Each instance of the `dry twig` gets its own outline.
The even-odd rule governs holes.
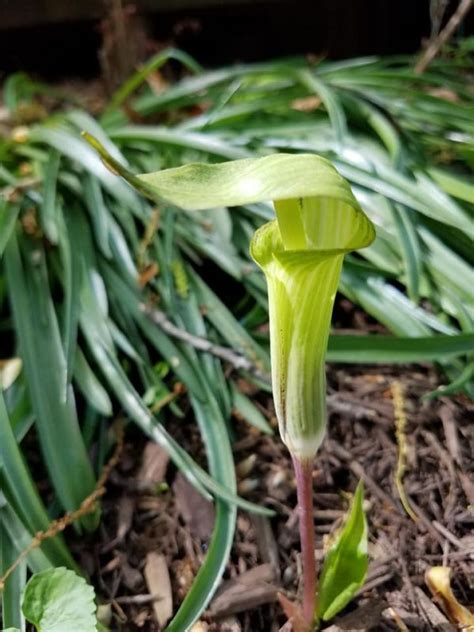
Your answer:
[[[395,476],[395,483],[403,506],[406,512],[414,522],[418,522],[418,517],[412,508],[405,491],[403,484],[403,478],[406,467],[406,457],[408,450],[405,433],[407,421],[405,411],[405,404],[402,386],[399,381],[395,381],[392,385],[392,395],[393,399],[397,441],[398,445],[398,455],[397,466]]]
[[[123,423],[117,422],[115,428],[117,443],[113,454],[103,469],[101,474],[92,493],[83,501],[78,509],[67,513],[60,518],[52,522],[46,530],[37,532],[28,546],[21,553],[0,579],[0,591],[2,591],[8,578],[18,566],[32,551],[41,546],[44,541],[53,537],[64,530],[77,520],[95,510],[97,500],[104,495],[106,491],[105,484],[109,477],[112,470],[116,467],[123,449],[124,441]]]
[[[171,322],[163,311],[141,303],[140,308],[150,319],[155,324],[172,337],[187,343],[194,348],[203,352],[209,353],[232,365],[234,369],[247,371],[262,381],[270,384],[270,376],[261,370],[249,359],[230,348],[218,345],[205,338],[190,333],[178,327]]]
[[[423,73],[439,52],[442,46],[446,44],[458,28],[463,20],[466,16],[473,5],[473,0],[461,0],[461,1],[457,9],[441,32],[430,43],[415,67],[415,73],[419,74]]]

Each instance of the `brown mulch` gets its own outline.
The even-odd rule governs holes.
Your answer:
[[[348,367],[329,369],[329,412],[328,437],[314,465],[315,524],[319,561],[332,534],[339,528],[358,479],[364,477],[370,540],[370,566],[365,586],[329,630],[455,630],[432,601],[423,576],[429,566],[451,566],[454,591],[461,604],[474,604],[473,581],[474,539],[472,535],[474,492],[472,479],[474,436],[468,421],[474,407],[464,396],[429,401],[422,398],[436,387],[439,379],[434,370],[421,368]],[[90,576],[104,605],[100,610],[113,631],[160,630],[157,620],[168,615],[156,605],[171,596],[175,611],[185,596],[205,556],[214,520],[213,506],[193,490],[159,447],[146,443],[139,434],[130,429],[119,467],[113,472],[103,504],[103,518],[99,533],[72,545]],[[286,621],[275,596],[278,590],[295,599],[301,589],[295,485],[289,455],[276,433],[273,438],[261,434],[243,421],[235,419],[234,453],[241,496],[274,509],[277,515],[272,520],[239,512],[233,549],[223,583],[194,632],[277,632]],[[393,384],[397,379],[402,385],[407,423],[405,435],[407,446],[404,488],[417,521],[405,513],[395,483],[398,454],[393,402]],[[202,444],[190,410],[188,419],[175,421],[170,428],[176,438],[199,462],[206,464]],[[147,563],[151,554],[159,556],[161,574],[148,582]],[[271,400],[258,395],[261,408],[274,423]],[[172,595],[161,595],[162,585],[170,585]]]

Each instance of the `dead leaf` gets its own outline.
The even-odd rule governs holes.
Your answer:
[[[195,578],[195,569],[192,560],[187,556],[185,558],[173,561],[172,570],[176,584],[176,596],[179,601],[182,601],[190,590]]]
[[[271,564],[263,564],[241,574],[234,578],[223,583],[212,602],[210,608],[211,614],[215,617],[227,616],[252,609],[276,600],[278,588],[272,583],[276,578],[275,570]]]
[[[146,80],[152,91],[156,94],[160,94],[166,90],[169,86],[169,83],[159,71],[154,72],[147,75]]]
[[[8,359],[4,360],[0,360],[0,390],[6,390],[12,385],[19,375],[22,369],[22,359],[15,357]]]
[[[311,632],[309,623],[305,620],[300,606],[292,602],[281,593],[277,593],[278,600],[283,609],[285,614],[288,618],[289,622],[292,624],[293,632]]]
[[[438,87],[436,88],[432,88],[427,91],[429,95],[453,103],[457,103],[460,99],[458,94],[451,90],[447,88],[443,87]]]
[[[131,592],[136,593],[143,580],[141,572],[137,569],[133,567],[125,560],[122,564],[120,568],[123,583]]]
[[[153,278],[159,274],[159,267],[156,262],[152,262],[152,263],[144,267],[140,270],[139,279],[138,279],[140,287],[145,287]]]
[[[242,632],[242,628],[241,625],[236,617],[228,617],[223,619],[219,622],[220,628],[220,632]]]
[[[450,580],[451,570],[449,567],[437,566],[427,570],[425,574],[425,581],[435,600],[441,607],[452,622],[466,629],[474,629],[474,615],[458,602],[452,591]]]
[[[455,632],[455,627],[449,623],[448,619],[444,615],[424,592],[420,587],[416,586],[414,588],[414,593],[420,610],[433,629],[437,629],[448,632]]]
[[[303,97],[304,98],[295,99],[291,104],[292,109],[303,112],[311,112],[319,108],[322,102],[320,98],[314,95]]]
[[[446,446],[453,460],[462,468],[462,456],[458,433],[458,424],[454,416],[453,410],[446,404],[440,407],[439,416],[442,422],[446,441]]]
[[[111,540],[102,547],[102,553],[110,551],[123,541],[131,528],[136,504],[135,499],[127,495],[123,495],[118,502],[117,519],[117,528],[116,537]]]
[[[270,520],[265,517],[254,514],[250,516],[256,537],[258,549],[260,553],[261,558],[264,563],[270,563],[273,567],[278,578],[280,572],[279,563],[279,550],[271,525]]]
[[[125,495],[120,498],[119,505],[117,523],[118,523],[116,539],[119,543],[123,540],[130,530],[132,524],[135,507],[135,500]]]
[[[97,611],[96,613],[98,621],[104,626],[109,627],[111,623],[112,619],[112,608],[111,604],[101,604],[97,607]]]
[[[140,482],[151,486],[164,481],[166,477],[167,468],[169,463],[169,454],[160,446],[156,443],[151,441],[147,443],[143,452],[142,462],[136,478],[140,481]]]
[[[173,614],[172,589],[167,562],[164,556],[155,552],[149,552],[146,558],[146,562],[144,570],[144,576],[149,593],[157,598],[153,603],[153,608],[156,619],[162,630]]]
[[[215,518],[215,512],[213,504],[200,495],[181,473],[178,473],[174,482],[173,487],[178,509],[183,519],[187,524],[192,535],[205,542],[209,540],[213,530]]]

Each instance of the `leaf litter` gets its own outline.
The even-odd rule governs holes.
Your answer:
[[[315,464],[314,481],[316,552],[319,567],[343,520],[360,476],[364,479],[370,543],[370,562],[366,581],[353,603],[323,628],[333,632],[350,629],[392,631],[406,629],[420,631],[456,629],[432,599],[424,577],[431,567],[446,565],[451,569],[452,590],[460,604],[473,607],[472,572],[474,549],[471,533],[474,517],[468,497],[474,439],[467,418],[474,408],[464,395],[425,402],[421,396],[436,387],[440,378],[432,368],[405,366],[401,372],[385,366],[367,367],[331,367],[328,374],[329,400],[329,435]],[[151,560],[160,558],[160,577],[169,574],[172,599],[176,609],[191,585],[205,555],[212,527],[212,505],[191,488],[173,466],[157,467],[163,481],[150,480],[144,472],[153,472],[148,458],[152,449],[137,431],[127,432],[126,448],[104,499],[102,527],[96,536],[90,536],[87,547],[71,542],[79,557],[86,547],[93,554],[88,567],[102,600],[112,604],[115,629],[157,631],[166,618],[157,612],[156,592],[149,578]],[[289,630],[276,596],[279,591],[292,602],[299,597],[301,570],[297,546],[296,493],[288,452],[276,438],[260,432],[239,418],[233,422],[235,461],[253,464],[240,470],[239,488],[248,499],[274,508],[276,516],[270,519],[240,512],[231,558],[222,584],[198,625],[211,632],[230,629],[241,632]],[[418,521],[414,521],[404,510],[397,488],[397,466],[399,457],[392,388],[395,380],[402,385],[406,417],[404,490]],[[179,441],[201,465],[206,465],[201,438],[191,418],[174,420],[173,431]],[[124,498],[133,498],[135,510],[125,536],[119,510]],[[253,395],[270,420],[275,415],[269,395]],[[112,551],[106,544],[115,540]],[[136,580],[130,583],[131,571]]]

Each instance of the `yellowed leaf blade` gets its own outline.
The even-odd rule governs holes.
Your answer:
[[[22,369],[22,362],[20,358],[16,357],[4,360],[0,360],[0,390],[7,390],[15,381],[19,375]]]
[[[434,598],[444,611],[453,624],[464,627],[464,629],[471,630],[474,625],[474,615],[462,605],[458,601],[452,591],[450,580],[451,569],[448,567],[439,566],[433,567],[426,571],[425,576],[425,581]]]

